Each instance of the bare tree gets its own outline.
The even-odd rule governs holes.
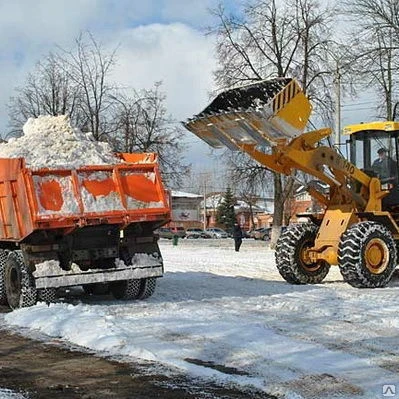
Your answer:
[[[113,103],[111,97],[116,87],[109,80],[109,76],[115,63],[115,58],[116,50],[109,53],[105,51],[101,45],[94,38],[90,33],[81,33],[75,42],[75,47],[70,50],[61,49],[60,62],[59,66],[66,73],[68,77],[79,89],[82,95],[79,105],[80,110],[85,118],[83,130],[91,131],[95,140],[105,140],[110,131],[107,121],[108,112]]]
[[[216,85],[223,89],[272,77],[295,76],[302,84],[303,88],[320,112],[333,109],[330,91],[332,76],[332,71],[329,62],[331,58],[330,52],[333,11],[327,7],[322,8],[316,0],[290,0],[282,4],[276,0],[257,0],[243,7],[243,17],[229,16],[221,6],[214,11],[214,15],[218,18],[219,22],[216,28],[209,31],[217,33],[217,51],[219,66],[215,73]],[[275,243],[283,220],[284,203],[293,187],[293,179],[283,179],[279,174],[274,174],[274,196],[275,208],[273,221],[272,246]],[[251,181],[254,171],[260,171],[260,177],[264,174],[264,168],[257,168],[250,162],[238,168],[238,163],[244,159],[240,155],[234,155],[232,161],[237,177]]]
[[[354,21],[353,28],[350,32],[352,71],[358,77],[360,89],[367,89],[373,88],[379,99],[376,107],[379,117],[390,120],[394,118],[393,112],[394,104],[398,99],[399,65],[399,19],[398,15],[399,7],[397,0],[355,0],[342,7]]]
[[[58,67],[60,61],[57,54],[50,53],[46,59],[38,63],[33,72],[28,75],[25,85],[16,89],[16,96],[12,97],[9,104],[10,125],[11,129],[8,135],[19,136],[22,132],[22,126],[29,117],[37,117],[40,115],[68,115],[75,124],[79,125],[82,119],[82,115],[79,109],[78,105],[81,99],[81,93],[78,86],[70,79],[67,72]]]
[[[183,140],[184,130],[167,112],[165,104],[166,97],[160,90],[161,84],[159,81],[152,89],[135,92],[131,96],[121,95],[112,97],[116,103],[113,121],[114,129],[113,140],[114,146],[118,151],[129,152],[157,152],[162,168],[163,176],[168,183],[177,187],[181,185],[182,180],[189,170],[189,166],[183,160],[182,153],[185,147]]]
[[[161,84],[157,82],[151,90],[131,90],[131,93],[123,94],[117,92],[116,85],[110,82],[110,73],[115,62],[115,51],[107,53],[90,33],[79,35],[72,49],[66,50],[59,48],[58,53],[51,53],[46,60],[38,64],[36,68],[28,77],[26,84],[17,91],[17,95],[10,101],[10,114],[14,136],[16,131],[21,132],[23,124],[27,118],[42,115],[56,115],[65,114],[70,116],[73,123],[84,131],[91,131],[95,140],[108,141],[113,144],[116,151],[131,152],[154,152],[158,154],[165,180],[171,184],[179,185],[189,168],[182,156],[184,146],[182,138],[185,131],[167,112],[165,104],[165,96],[160,90]]]

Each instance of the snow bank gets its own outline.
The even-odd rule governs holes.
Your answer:
[[[84,299],[92,303],[58,303],[47,306],[43,302],[31,308],[19,309],[0,317],[0,322],[37,331],[64,341],[129,361],[136,359],[156,361],[194,376],[259,388],[282,399],[372,399],[382,397],[384,385],[391,384],[399,388],[398,307],[399,282],[393,280],[387,288],[377,290],[353,288],[343,282],[337,268],[332,268],[325,284],[292,286],[283,281],[276,270],[273,251],[268,250],[264,242],[245,240],[239,253],[235,252],[233,240],[180,240],[178,247],[163,239],[160,243],[166,272],[164,278],[158,280],[158,287],[153,297],[146,301],[125,301]]]
[[[122,161],[114,155],[110,146],[106,143],[94,141],[91,133],[83,133],[78,129],[71,126],[69,116],[40,116],[37,118],[29,118],[23,128],[24,135],[16,139],[10,139],[8,143],[0,144],[0,157],[7,158],[17,158],[21,157],[25,158],[27,165],[33,169],[37,169],[45,167],[74,168],[86,165],[96,165],[120,163]]]

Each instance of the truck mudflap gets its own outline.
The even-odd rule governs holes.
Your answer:
[[[151,277],[162,277],[163,273],[163,265],[162,260],[154,256],[146,254],[136,254],[132,260],[132,264],[126,265],[121,259],[116,259],[115,264],[115,268],[103,269],[97,269],[81,270],[78,265],[72,264],[71,270],[66,271],[60,268],[58,261],[54,260],[47,261],[36,265],[36,270],[32,273],[35,280],[35,286],[37,289],[48,288],[55,288],[87,284],[109,282],[125,280],[150,278]]]

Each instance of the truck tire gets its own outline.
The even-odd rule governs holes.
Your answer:
[[[388,229],[384,226],[375,222],[368,221],[355,224],[348,229],[342,236],[339,244],[338,253],[339,268],[345,282],[349,283],[351,286],[359,288],[378,288],[385,287],[390,280],[395,270],[397,258],[397,253],[394,239]]]
[[[8,255],[8,251],[2,250],[0,250],[0,305],[7,305],[7,301],[4,277],[5,279],[5,266]]]
[[[5,266],[5,286],[8,305],[9,305],[11,309],[15,309],[23,307],[27,307],[35,305],[37,297],[37,292],[35,286],[33,277],[30,271],[24,262],[21,251],[14,251],[9,253]]]
[[[152,277],[150,278],[141,279],[140,290],[140,292],[137,299],[142,299],[140,300],[146,299],[152,296],[155,291],[156,286],[156,282],[157,278]]]
[[[37,300],[43,302],[48,303],[46,304],[54,303],[56,300],[57,293],[57,289],[52,287],[48,288],[38,289],[37,292]]]
[[[140,279],[132,279],[130,280],[117,281],[110,283],[110,290],[115,299],[130,300],[134,299],[138,299],[141,292],[141,283]]]
[[[276,264],[278,270],[281,276],[288,282],[292,284],[316,284],[322,282],[329,272],[330,266],[327,262],[321,260],[316,263],[311,263],[306,261],[303,256],[305,248],[313,247],[318,228],[315,224],[301,224],[289,226],[281,235],[277,242],[275,254]]]

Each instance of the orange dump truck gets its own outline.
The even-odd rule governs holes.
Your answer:
[[[116,299],[145,299],[154,293],[156,278],[163,275],[163,262],[154,230],[170,220],[169,200],[162,183],[155,154],[118,154],[123,162],[111,165],[93,165],[72,169],[56,169],[44,168],[36,170],[27,167],[23,158],[0,158],[0,303],[7,304],[12,308],[30,306],[39,301],[51,302],[55,299],[57,288],[80,285],[88,292],[112,293]]]

